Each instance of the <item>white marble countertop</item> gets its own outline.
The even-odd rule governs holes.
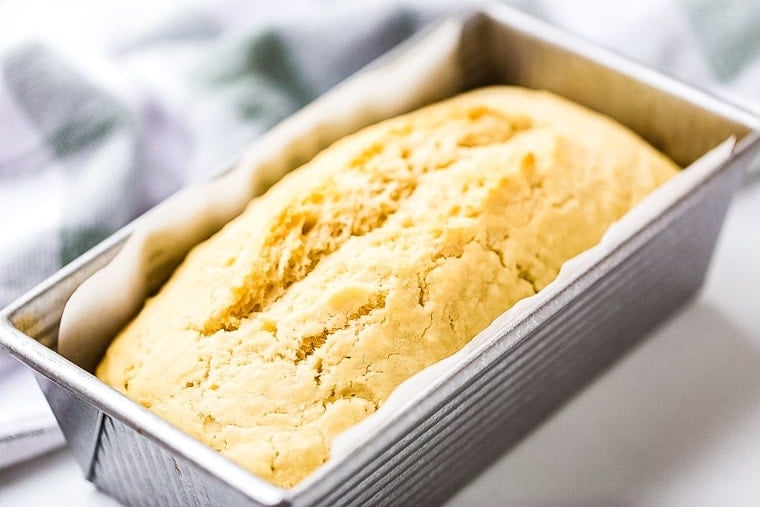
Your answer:
[[[450,501],[451,506],[576,504],[717,505],[760,505],[760,385],[760,186],[758,182],[740,192],[727,219],[705,288],[697,299],[656,331],[649,338]],[[89,485],[66,450],[59,450],[21,465],[0,470],[0,505],[69,506],[111,506],[117,504]]]

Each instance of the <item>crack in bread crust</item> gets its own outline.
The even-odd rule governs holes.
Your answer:
[[[256,258],[239,284],[231,289],[232,295],[230,303],[214,311],[200,329],[207,336],[221,329],[235,330],[242,319],[265,310],[296,282],[306,277],[321,260],[342,246],[349,238],[364,235],[381,226],[415,190],[419,178],[426,173],[447,169],[465,150],[505,142],[516,134],[531,129],[531,120],[521,116],[511,117],[484,105],[464,109],[440,123],[432,122],[430,136],[419,143],[417,132],[406,124],[385,133],[351,158],[345,168],[336,167],[324,183],[304,196],[296,195],[272,221]],[[438,130],[450,130],[455,123],[462,131],[451,140],[451,146],[443,146],[436,134]],[[353,185],[345,185],[342,179],[354,179]],[[417,154],[421,151],[428,155],[422,159]]]

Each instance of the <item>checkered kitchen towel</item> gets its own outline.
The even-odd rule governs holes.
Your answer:
[[[183,2],[176,0],[156,0],[143,7],[129,2],[50,2],[7,0],[0,4],[0,307],[181,186],[205,176],[263,132],[443,13],[462,7],[463,2],[359,2],[336,0]],[[760,97],[760,0],[650,0],[638,2],[523,0],[511,4],[699,86],[718,88],[747,106]],[[0,393],[11,368],[0,366]],[[0,410],[6,418],[14,411]],[[15,388],[17,398],[25,395]]]

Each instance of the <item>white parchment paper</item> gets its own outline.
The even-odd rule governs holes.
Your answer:
[[[289,171],[306,161],[331,142],[372,123],[412,110],[424,104],[451,96],[462,89],[466,81],[459,57],[460,23],[453,21],[440,26],[404,53],[384,61],[348,81],[279,125],[253,145],[234,169],[213,181],[191,187],[177,194],[139,219],[133,233],[113,260],[81,285],[67,303],[61,321],[58,350],[63,356],[90,371],[94,369],[113,337],[140,308],[147,297],[193,246],[207,237],[240,212],[247,202]],[[498,318],[456,354],[435,364],[402,383],[379,410],[335,439],[327,466],[331,466],[373,435],[397,414],[411,405],[451,371],[459,367],[495,339],[505,326],[544,303],[553,291],[576,278],[613,250],[615,246],[659,214],[677,198],[731,155],[734,140],[730,139],[705,155],[651,194],[609,229],[599,244],[564,264],[557,279],[537,294],[522,300]],[[298,487],[308,486],[309,478]]]

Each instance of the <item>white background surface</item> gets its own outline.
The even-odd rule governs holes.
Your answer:
[[[760,505],[760,308],[760,180],[739,193],[726,222],[704,290],[695,301],[655,332],[642,344],[454,498],[451,506],[575,504],[718,505]],[[61,450],[13,468],[0,470],[0,506],[111,506],[116,504],[89,485],[66,450]]]

